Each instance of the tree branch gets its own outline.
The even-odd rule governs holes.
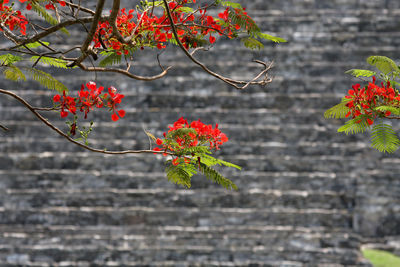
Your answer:
[[[80,147],[90,151],[105,154],[119,155],[128,154],[151,153],[160,154],[164,153],[170,155],[174,155],[173,153],[161,151],[145,150],[135,150],[115,151],[111,151],[96,149],[78,142],[70,137],[58,128],[51,123],[39,113],[35,110],[36,108],[32,106],[26,101],[21,97],[7,90],[0,89],[0,93],[11,96],[23,104],[27,108],[41,121],[47,126],[72,143]],[[4,126],[0,125],[2,129]]]
[[[29,43],[33,43],[40,40],[49,35],[59,30],[64,27],[80,23],[88,23],[92,21],[93,21],[93,17],[86,17],[82,18],[70,20],[69,20],[62,22],[43,31],[29,38],[22,38],[17,36],[13,33],[6,27],[2,27],[2,25],[0,25],[6,35],[7,34],[17,45],[17,46],[10,48],[6,48],[8,49],[7,50],[12,49]],[[5,48],[0,50],[6,50]]]
[[[96,7],[95,15],[93,16],[93,20],[91,26],[91,27],[83,44],[82,43],[81,51],[82,53],[80,57],[75,60],[72,64],[68,65],[68,67],[72,67],[76,65],[78,65],[85,60],[90,53],[88,53],[89,49],[89,46],[93,39],[93,37],[97,29],[98,25],[98,23],[100,20],[104,6],[105,0],[98,0]]]
[[[119,73],[127,76],[134,79],[144,81],[151,81],[159,79],[163,77],[167,74],[168,70],[172,68],[171,66],[170,66],[163,70],[160,74],[146,77],[147,76],[141,76],[133,74],[126,70],[115,68],[92,67],[87,67],[82,64],[77,65],[83,70],[85,71],[92,72],[108,72]]]

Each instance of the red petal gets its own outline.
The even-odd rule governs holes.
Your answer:
[[[119,120],[119,116],[118,118],[117,114],[114,113],[114,115],[113,113],[111,117],[112,121],[118,121]]]
[[[210,35],[209,40],[211,44],[214,43],[215,43],[216,39],[215,37]]]
[[[122,119],[124,117],[126,113],[125,112],[124,110],[120,110],[119,109],[118,114]]]

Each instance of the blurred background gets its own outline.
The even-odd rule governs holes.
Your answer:
[[[241,2],[263,31],[285,38],[289,42],[279,45],[267,43],[265,49],[258,51],[247,50],[239,43],[220,39],[209,52],[201,52],[196,55],[212,69],[229,77],[249,79],[260,69],[252,59],[274,61],[273,82],[266,87],[253,86],[241,92],[207,75],[194,65],[176,48],[169,49],[160,56],[163,66],[175,65],[166,77],[154,82],[140,82],[114,74],[96,74],[77,71],[65,72],[57,70],[53,72],[71,91],[79,89],[81,84],[93,80],[106,87],[115,86],[124,96],[123,107],[127,112],[125,119],[113,123],[108,112],[96,114],[94,130],[89,141],[92,146],[110,149],[147,149],[149,145],[144,129],[160,137],[170,124],[182,116],[190,120],[200,119],[207,124],[218,124],[230,139],[218,154],[223,158],[243,167],[242,171],[220,170],[238,185],[238,192],[228,191],[200,176],[193,178],[192,188],[187,190],[169,183],[164,174],[164,158],[152,155],[107,156],[88,152],[69,143],[45,126],[16,101],[4,95],[0,96],[0,123],[9,128],[9,132],[0,131],[0,266],[352,266],[369,266],[360,253],[361,245],[387,249],[400,255],[400,189],[398,152],[392,155],[382,154],[370,148],[369,135],[347,136],[335,132],[344,121],[323,119],[324,111],[338,102],[356,80],[343,73],[350,68],[368,68],[364,60],[371,55],[382,55],[399,59],[400,2],[396,0],[254,0]],[[50,106],[53,93],[34,83],[15,83],[0,78],[0,88],[11,89],[35,106]],[[139,54],[132,70],[138,74],[155,74],[159,71],[155,51],[146,50]],[[52,42],[78,44],[85,36],[80,32],[72,32],[71,37],[57,36]],[[57,113],[48,113],[48,117],[59,127],[67,129]],[[123,1],[125,7],[134,7],[131,1]]]

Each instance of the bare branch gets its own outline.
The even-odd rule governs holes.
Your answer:
[[[272,64],[268,66],[264,61],[262,63],[265,67],[256,77],[249,82],[235,80],[230,78],[225,77],[211,70],[205,65],[201,62],[195,58],[193,56],[184,46],[180,40],[178,36],[176,26],[173,20],[169,6],[167,0],[163,0],[167,14],[172,30],[174,36],[179,46],[186,56],[190,59],[196,64],[200,66],[204,71],[213,76],[223,81],[224,82],[229,84],[237,89],[242,90],[246,88],[251,84],[265,85],[266,83],[270,82],[266,75],[268,70],[272,67]],[[261,81],[255,81],[264,75],[266,77]],[[262,61],[257,62],[260,63]]]
[[[37,110],[21,97],[7,90],[0,89],[0,93],[11,96],[23,104],[27,108],[41,121],[47,126],[72,143],[90,151],[105,154],[119,155],[126,154],[132,154],[147,153],[164,154],[175,155],[172,153],[163,151],[143,150],[135,150],[115,151],[111,151],[96,149],[78,142],[70,137],[58,128],[51,123],[39,113],[36,111]],[[0,127],[3,128],[4,126]]]
[[[5,131],[9,131],[9,128],[6,127],[0,124],[0,128]]]

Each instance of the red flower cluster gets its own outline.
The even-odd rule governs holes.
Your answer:
[[[125,44],[118,41],[113,34],[112,28],[107,21],[99,23],[98,28],[93,40],[95,48],[103,47],[105,49],[111,48],[119,54],[124,54],[128,55],[130,52],[129,48],[133,48],[156,47],[160,49],[166,48],[166,43],[170,40],[174,39],[170,25],[169,19],[165,10],[162,16],[158,17],[154,12],[145,11],[141,13],[137,11],[134,17],[135,10],[131,10],[121,9],[117,18],[116,24],[120,34],[125,38],[132,37],[131,43]],[[233,25],[229,15],[229,8],[218,15],[221,19],[215,18],[207,14],[207,7],[198,8],[195,12],[185,12],[184,5],[191,2],[195,3],[197,1],[180,0],[182,1],[173,1],[168,4],[170,9],[173,21],[176,24],[178,37],[182,43],[187,49],[191,47],[194,48],[198,46],[198,42],[204,41],[206,36],[209,35],[208,41],[213,44],[217,39],[211,34],[227,35],[229,38],[233,38],[235,30],[239,30],[240,26],[236,24]],[[246,13],[235,9],[235,13],[239,12]]]
[[[371,82],[363,88],[358,84],[353,85],[351,89],[348,91],[348,95],[344,97],[350,100],[346,105],[350,110],[345,117],[353,116],[351,117],[355,118],[361,115],[368,115],[367,121],[371,126],[373,123],[375,118],[380,117],[386,117],[391,115],[390,111],[384,112],[375,110],[375,108],[383,105],[388,106],[398,106],[400,103],[400,96],[398,91],[392,88],[389,82],[386,85],[382,83],[381,86],[376,85],[376,79],[377,78],[373,77],[373,81]]]
[[[19,10],[15,11],[9,5],[9,0],[0,0],[0,22],[6,25],[12,32],[15,28],[19,29],[22,35],[26,35],[26,26],[28,23],[28,21],[24,15]],[[66,5],[65,1],[57,0],[49,0],[45,7],[47,9],[55,9],[54,3],[59,3],[62,7]],[[31,4],[33,0],[18,0],[22,3],[27,3],[26,8],[27,10],[31,10],[32,6]]]
[[[108,93],[101,94],[105,87],[97,87],[95,82],[90,82],[86,84],[86,87],[82,85],[77,97],[75,98],[66,95],[65,90],[62,96],[58,95],[58,94],[53,97],[53,101],[61,110],[60,114],[63,119],[69,115],[68,111],[73,114],[76,114],[76,111],[84,112],[84,117],[86,120],[88,112],[95,107],[99,108],[108,107],[112,114],[111,119],[116,122],[121,116],[121,118],[125,116],[125,111],[121,109],[117,110],[118,106],[121,102],[121,100],[124,96],[124,95],[116,93],[116,89],[113,87],[108,88]]]
[[[26,35],[26,26],[28,23],[28,21],[25,16],[22,15],[21,11],[15,11],[10,7],[6,5],[9,3],[9,0],[4,0],[0,2],[0,22],[7,26],[12,32],[15,29],[19,29],[22,35]],[[24,0],[20,0],[20,2],[24,2]],[[1,27],[0,31],[2,31]]]
[[[163,134],[166,139],[157,139],[155,143],[159,146],[162,146],[162,148],[158,147],[154,148],[154,151],[165,151],[178,152],[186,148],[197,146],[207,145],[210,150],[214,149],[218,150],[222,144],[228,141],[228,137],[218,129],[218,123],[213,129],[212,125],[207,125],[200,121],[201,120],[194,121],[189,124],[187,120],[181,117],[172,125],[174,126],[169,126],[168,134],[182,128],[194,129],[190,132],[183,136],[175,136],[173,140],[169,140],[167,133]],[[173,164],[177,165],[179,162],[179,158],[174,158]],[[186,162],[187,159],[184,158]]]

